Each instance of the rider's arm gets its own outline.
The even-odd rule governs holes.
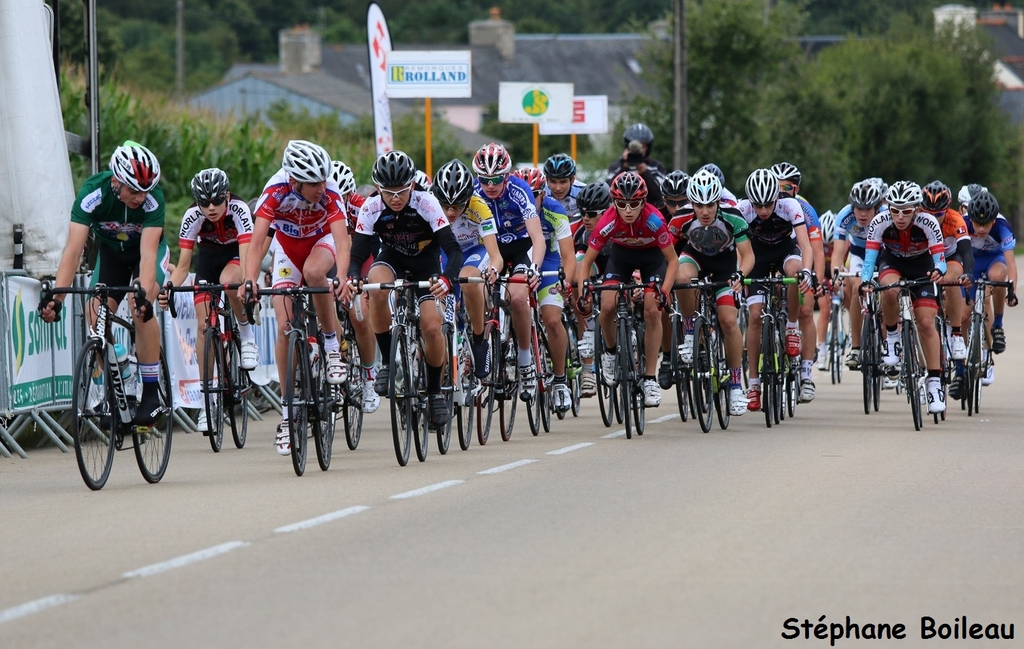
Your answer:
[[[258,284],[262,260],[265,255],[270,242],[268,235],[270,227],[270,220],[258,216],[254,221],[252,237],[250,241],[250,245],[253,250],[263,251],[263,255],[250,255],[245,259],[244,276],[245,280]]]
[[[1015,288],[1017,285],[1017,269],[1013,250],[1008,250],[1004,252],[1005,261],[1007,268],[1007,279],[1014,284]]]
[[[570,283],[575,276],[576,272],[576,257],[572,236],[564,237],[558,240],[560,260],[566,277]]]
[[[463,265],[463,253],[453,232],[449,224],[435,231],[435,236],[446,255],[447,261],[442,274],[449,279],[452,284],[456,282]]]
[[[833,251],[831,259],[831,265],[833,269],[837,269],[844,268],[847,252],[848,242],[844,239],[837,239],[833,242]]]
[[[499,274],[503,270],[504,262],[499,250],[496,236],[493,234],[489,234],[482,237],[483,244],[486,249],[492,265],[497,271]]]
[[[745,239],[741,241],[737,240],[736,246],[738,267],[745,277],[749,276],[753,268],[755,261],[755,257],[752,249],[752,245],[749,239]]]
[[[68,238],[61,260],[59,264],[55,281],[55,287],[66,287],[70,286],[79,267],[81,257],[87,243],[90,232],[90,226],[72,222],[69,229]],[[65,295],[54,296],[59,301],[63,302]]]
[[[956,251],[962,261],[963,269],[963,273],[973,277],[974,269],[974,261],[973,248],[969,237],[957,241]]]
[[[186,278],[189,272],[192,260],[193,252],[192,248],[180,248],[179,255],[175,268],[168,280],[175,286],[180,286]]]
[[[814,262],[813,269],[817,277],[819,284],[824,279],[825,265],[824,245],[820,236],[810,241],[812,249]]]
[[[532,253],[533,263],[539,268],[542,264],[547,250],[541,223],[539,218],[530,218],[525,220],[527,232],[532,242]]]
[[[347,277],[360,278],[362,266],[372,253],[376,236],[357,232],[352,235],[352,244],[348,268]]]
[[[139,282],[146,293],[146,298],[152,301],[156,298],[159,288],[156,284],[157,253],[163,232],[162,227],[144,227],[141,234]]]
[[[794,226],[794,230],[799,248],[801,252],[802,262],[804,269],[812,269],[815,256],[809,238],[807,228],[805,224]]]
[[[589,271],[599,254],[600,250],[588,245],[587,250],[581,262],[577,265],[576,272],[576,281],[578,292],[581,296],[583,284],[589,277]]]
[[[675,252],[674,245],[670,245],[660,248],[667,261],[667,265],[664,279],[662,289],[665,295],[671,295],[677,276],[679,263],[678,256]]]
[[[329,225],[336,249],[336,265],[338,269],[348,268],[350,264],[351,250],[351,239],[348,232],[347,220],[343,219],[330,222]]]

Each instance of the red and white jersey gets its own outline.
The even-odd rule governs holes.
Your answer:
[[[328,179],[326,191],[317,203],[310,203],[292,189],[286,173],[282,168],[269,180],[256,204],[255,217],[271,221],[279,236],[283,235],[293,239],[317,238],[330,231],[330,224],[346,218],[346,210],[341,200],[337,185]]]
[[[346,203],[347,218],[349,234],[354,234],[360,209],[367,198],[355,192],[351,192],[348,196]]]
[[[216,222],[210,221],[196,203],[189,207],[182,218],[179,236],[179,248],[193,250],[197,241],[202,245],[217,245],[248,244],[251,238],[253,229],[252,215],[246,202],[233,196],[227,205],[227,210],[224,216]]]

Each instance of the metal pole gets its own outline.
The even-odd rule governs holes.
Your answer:
[[[425,118],[425,170],[428,176],[433,177],[432,160],[432,106],[430,97],[424,98]]]
[[[570,136],[570,157],[575,161],[577,158],[577,134],[573,133]]]
[[[685,0],[675,0],[674,43],[674,164],[675,168],[686,170],[688,154],[688,110],[686,40]]]
[[[88,133],[91,168],[91,174],[97,174],[100,169],[100,128],[99,105],[98,54],[98,47],[96,5],[96,0],[82,0],[85,5],[85,22],[87,83],[86,96],[89,128]]]
[[[532,161],[535,168],[539,166],[539,123],[534,122],[533,125],[533,152]]]
[[[184,90],[185,63],[184,48],[184,0],[177,0],[176,4],[177,14],[177,24],[176,28],[177,32],[176,55],[176,85],[177,93],[179,97],[183,96]]]

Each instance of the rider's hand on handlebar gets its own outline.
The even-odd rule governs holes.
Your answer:
[[[160,305],[162,309],[168,309],[168,304],[170,297],[170,290],[168,290],[174,286],[169,280],[158,294],[158,300]]]
[[[743,290],[744,275],[741,271],[737,270],[729,277],[730,287],[734,293],[741,293]]]
[[[442,298],[451,291],[452,285],[450,280],[446,276],[440,275],[441,276],[436,275],[430,278],[431,285],[430,291],[436,301]]]
[[[47,293],[40,302],[37,310],[40,317],[43,321],[49,323],[58,322],[61,320],[62,302],[58,300],[51,294]]]
[[[927,275],[928,279],[933,282],[939,282],[942,278],[943,274],[939,269],[933,268]]]

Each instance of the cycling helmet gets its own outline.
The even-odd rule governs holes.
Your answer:
[[[576,162],[567,154],[563,153],[559,153],[549,157],[545,162],[543,166],[543,173],[546,178],[562,179],[575,177],[576,173]]]
[[[284,152],[282,164],[283,169],[291,179],[301,183],[318,183],[326,181],[331,175],[332,171],[330,155],[320,146],[304,140],[291,140],[287,145]]]
[[[643,178],[637,173],[633,171],[625,171],[616,176],[612,182],[610,190],[611,199],[629,200],[646,199],[648,192],[646,184]]]
[[[922,202],[922,193],[919,185],[910,181],[897,181],[890,187],[886,196],[887,205],[900,207],[909,206],[919,206]]]
[[[491,143],[478,150],[473,160],[473,171],[479,175],[488,176],[496,176],[508,173],[512,167],[512,162],[510,156],[504,146],[496,143]]]
[[[796,166],[787,162],[781,162],[771,166],[771,172],[781,181],[785,180],[790,181],[799,186],[802,180],[802,174]]]
[[[723,187],[725,186],[725,176],[723,172],[716,164],[712,163],[708,163],[703,166],[697,171],[703,170],[707,170],[711,172],[718,180],[720,185]]]
[[[691,177],[687,190],[687,197],[693,205],[699,205],[716,204],[721,200],[722,188],[722,184],[716,175],[711,171],[705,168],[701,168],[698,172]]]
[[[418,191],[427,191],[432,186],[432,182],[429,176],[424,172],[422,170],[416,169],[414,173],[414,177],[415,189]]]
[[[461,205],[468,204],[473,194],[472,176],[468,167],[458,159],[454,159],[439,168],[434,178],[430,190],[442,205]]]
[[[922,190],[922,207],[929,212],[941,212],[948,208],[951,202],[951,193],[949,188],[940,181],[936,180],[926,185]]]
[[[128,140],[122,145],[117,147],[110,158],[109,167],[115,179],[137,192],[149,192],[158,184],[161,175],[159,162],[150,150],[138,143]]]
[[[775,203],[779,196],[779,180],[771,169],[757,169],[748,176],[745,185],[745,190],[748,200],[755,205],[765,206]]]
[[[869,209],[877,208],[882,203],[882,197],[881,186],[872,179],[867,179],[854,184],[849,195],[849,201],[852,207],[856,208]]]
[[[628,147],[631,141],[638,141],[647,146],[649,152],[653,144],[654,136],[653,131],[646,125],[642,123],[635,123],[626,128],[623,135],[623,142],[624,146]]]
[[[819,219],[821,228],[823,243],[828,244],[833,241],[835,232],[836,218],[832,211],[829,210],[820,215]]]
[[[660,186],[663,197],[667,199],[686,199],[687,187],[691,178],[686,172],[681,170],[674,170],[664,177]]]
[[[229,190],[229,180],[225,172],[218,168],[209,168],[198,172],[193,178],[191,182],[191,191],[196,201],[209,200],[221,197],[226,197]]]
[[[354,175],[350,167],[342,161],[332,161],[332,171],[331,178],[337,184],[340,194],[345,195],[356,191],[356,185]]]
[[[416,169],[412,160],[407,154],[401,151],[395,150],[380,155],[373,164],[371,176],[373,183],[380,187],[403,187],[413,183]]]
[[[983,190],[972,198],[968,206],[968,216],[973,223],[983,225],[993,222],[998,216],[1000,212],[999,204],[994,196],[986,190]]]
[[[605,211],[611,204],[611,196],[609,186],[603,182],[595,182],[587,185],[580,191],[576,198],[577,206],[580,212],[584,212]]]
[[[958,193],[958,201],[964,205],[969,205],[971,200],[983,191],[987,191],[987,189],[976,183],[962,186]]]
[[[542,170],[534,167],[526,167],[512,172],[512,175],[520,178],[526,182],[530,187],[532,191],[537,192],[546,190],[546,182]]]

